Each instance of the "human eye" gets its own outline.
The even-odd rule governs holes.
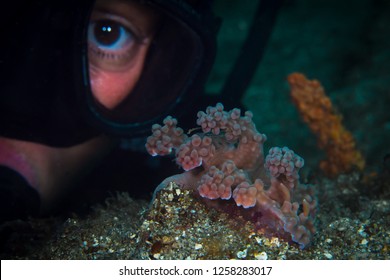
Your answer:
[[[138,48],[142,41],[137,32],[126,19],[116,15],[102,12],[97,12],[92,15],[88,28],[88,54],[90,63],[94,66],[102,70],[115,71],[126,69],[131,65],[132,58],[136,55]]]

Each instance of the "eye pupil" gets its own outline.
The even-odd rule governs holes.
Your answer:
[[[120,28],[118,24],[114,22],[110,21],[100,21],[96,23],[94,30],[95,37],[98,42],[103,45],[108,46],[114,44],[120,37]]]

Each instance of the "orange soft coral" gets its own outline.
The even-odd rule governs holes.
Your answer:
[[[320,167],[328,176],[333,177],[339,174],[349,172],[355,168],[362,170],[366,164],[361,153],[357,150],[353,135],[342,125],[342,116],[336,112],[331,101],[325,92],[319,81],[315,80],[308,80],[302,73],[293,73],[288,76],[288,82],[291,88],[291,97],[299,112],[304,121],[308,124],[313,133],[318,137],[318,146],[326,152],[327,158],[320,163]]]

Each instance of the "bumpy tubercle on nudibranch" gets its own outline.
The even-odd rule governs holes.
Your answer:
[[[174,152],[177,164],[183,168],[186,172],[166,178],[158,187],[157,191],[173,181],[185,188],[195,188],[203,198],[212,200],[219,199],[228,200],[233,198],[237,206],[241,206],[249,211],[260,213],[259,217],[264,221],[273,221],[266,224],[276,231],[283,231],[291,236],[292,241],[297,242],[302,249],[309,244],[315,231],[313,223],[315,214],[316,202],[307,191],[308,187],[300,183],[298,173],[304,164],[304,160],[287,147],[274,147],[270,149],[268,155],[264,158],[263,143],[268,139],[265,135],[258,132],[252,120],[252,113],[248,110],[242,117],[240,110],[236,108],[226,112],[222,104],[218,103],[215,107],[208,107],[205,112],[198,112],[197,124],[202,131],[188,136],[177,124],[177,120],[169,116],[164,119],[162,126],[157,124],[152,126],[152,135],[147,138],[146,148],[149,153],[154,156],[158,155],[163,156]]]

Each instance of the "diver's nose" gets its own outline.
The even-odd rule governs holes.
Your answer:
[[[30,186],[24,177],[17,172],[5,166],[0,166],[0,223],[20,218],[21,219],[36,215],[39,213],[40,203],[40,198],[38,192]]]

